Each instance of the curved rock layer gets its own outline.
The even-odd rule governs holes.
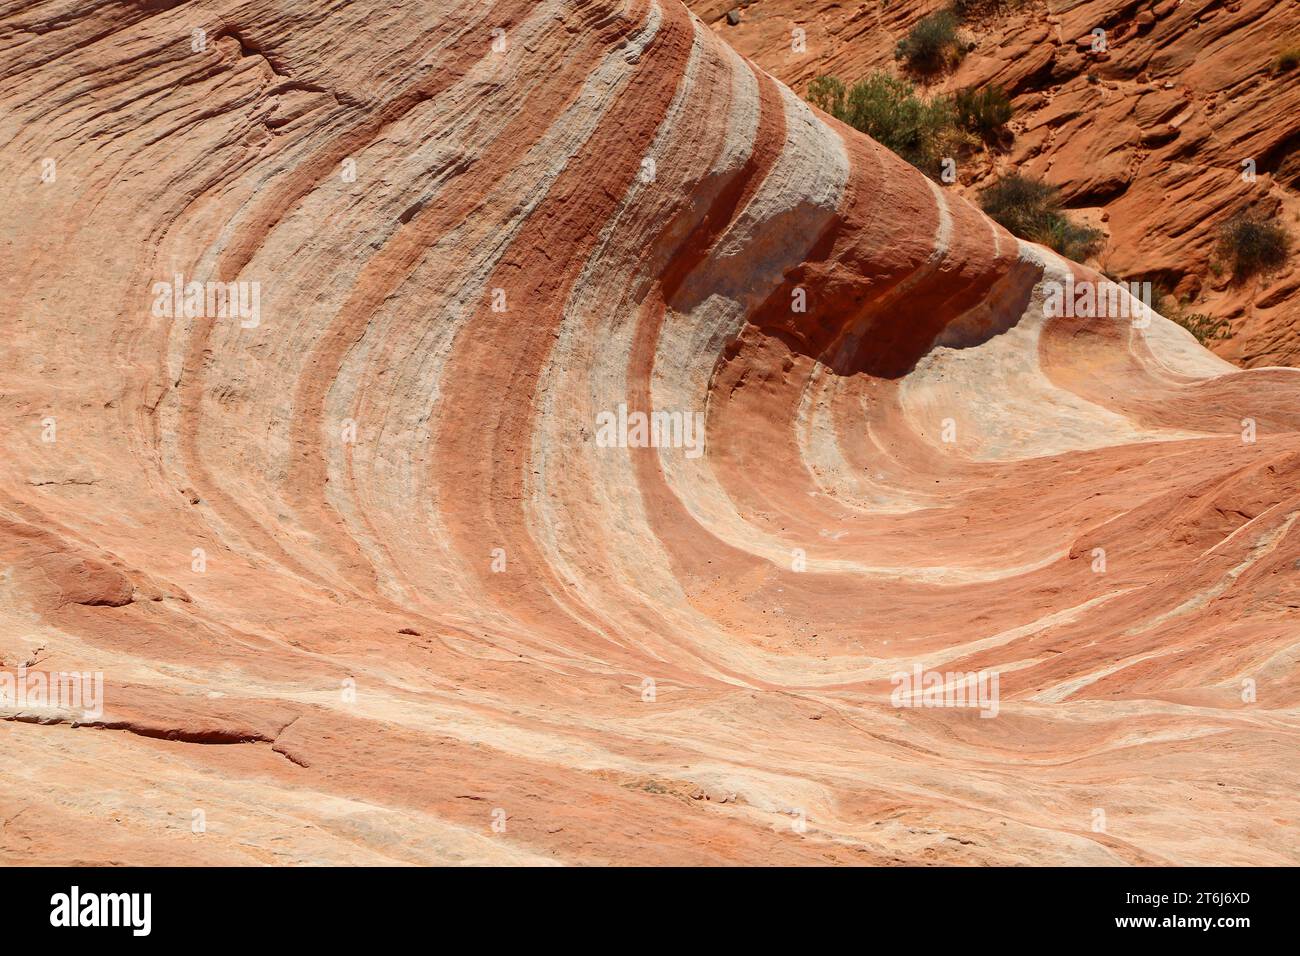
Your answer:
[[[1107,241],[1098,256],[1099,267],[1116,276],[1157,283],[1185,304],[1182,309],[1229,322],[1232,336],[1209,343],[1216,353],[1244,367],[1300,366],[1300,270],[1294,250],[1290,263],[1275,273],[1236,282],[1217,250],[1219,226],[1241,211],[1273,218],[1300,240],[1300,72],[1278,65],[1283,53],[1300,51],[1300,5],[1291,0],[964,0],[967,16],[959,36],[972,47],[952,73],[928,79],[936,93],[995,83],[1012,94],[1014,138],[1002,148],[961,158],[955,190],[980,190],[1005,170],[1025,171],[1057,185],[1078,218],[1104,230]],[[896,71],[895,46],[921,18],[949,4],[942,0],[899,0],[872,4],[822,0],[690,0],[690,6],[734,47],[802,94],[816,76],[831,74],[853,83],[877,69]],[[1095,29],[1105,31],[1105,49],[1093,50]]]
[[[1095,277],[1013,237],[864,137],[828,121],[727,47],[675,0],[303,4],[94,2],[3,5],[3,202],[4,454],[0,470],[0,647],[5,673],[103,672],[103,708],[11,700],[1,724],[0,857],[7,863],[893,863],[1297,863],[1297,610],[1300,606],[1300,371],[1232,369],[1167,320],[1045,318],[1050,283]],[[995,676],[985,707],[899,707],[897,674]],[[239,313],[185,293],[192,281],[233,283]],[[655,412],[657,447],[639,447],[638,412]]]

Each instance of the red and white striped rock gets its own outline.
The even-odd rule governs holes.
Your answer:
[[[1219,226],[1243,210],[1273,218],[1300,241],[1300,88],[1295,72],[1275,66],[1282,53],[1300,49],[1300,4],[1270,0],[1040,0],[1011,3],[971,3],[960,36],[974,46],[951,74],[916,78],[927,96],[993,83],[1010,92],[1015,109],[1009,148],[962,157],[953,189],[974,194],[1009,170],[1027,173],[1058,185],[1074,217],[1102,229],[1107,239],[1097,255],[1099,267],[1116,276],[1153,281],[1186,303],[1184,310],[1228,321],[1233,336],[1209,343],[1216,353],[1244,367],[1300,366],[1300,270],[1296,254],[1277,272],[1236,282],[1217,248]],[[802,94],[816,76],[835,75],[852,84],[877,69],[898,71],[894,48],[922,17],[948,5],[937,0],[897,0],[874,4],[821,0],[749,0],[734,27],[725,18],[735,0],[688,0],[692,9],[731,45]],[[1092,51],[1095,29],[1104,31],[1105,50]]]
[[[6,863],[1295,863],[1297,806],[1296,623],[1300,597],[1300,371],[1233,369],[1171,323],[1044,318],[1045,281],[1095,276],[1019,241],[861,135],[829,122],[728,47],[676,0],[468,0],[402,5],[91,3],[11,5],[3,16],[3,204],[4,454],[0,462],[0,649],[5,670],[103,671],[104,714],[10,706],[1,725],[0,858]],[[922,668],[1000,673],[1000,713],[891,706],[892,675]],[[619,407],[704,415],[704,450],[601,447],[596,422]],[[188,279],[259,284],[258,321],[156,315],[154,283]]]

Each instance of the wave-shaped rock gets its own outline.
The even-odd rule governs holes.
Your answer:
[[[827,119],[725,45],[676,0],[310,4],[11,3],[2,20],[4,194],[4,463],[0,481],[0,656],[7,672],[103,672],[102,714],[62,701],[4,703],[0,854],[8,862],[800,862],[1295,863],[1295,841],[1266,835],[1296,819],[1296,616],[1300,601],[1300,371],[1233,369],[1160,316],[1048,317],[1054,292],[1099,277],[1015,238],[866,138]],[[979,674],[977,706],[923,706],[931,674]]]
[[[1222,3],[1217,0],[969,0],[949,5],[933,0],[901,0],[876,4],[816,0],[690,0],[689,6],[737,49],[802,94],[815,77],[830,74],[852,83],[879,69],[897,71],[896,46],[923,17],[946,5],[965,12],[958,38],[968,52],[950,73],[920,77],[928,96],[994,84],[1009,92],[1016,108],[1009,138],[993,151],[973,151],[956,162],[954,190],[977,192],[1005,172],[1018,171],[1056,184],[1076,217],[1106,234],[1098,262],[1109,274],[1163,286],[1183,311],[1225,323],[1207,342],[1216,353],[1244,367],[1300,366],[1300,269],[1292,262],[1240,280],[1219,246],[1220,227],[1244,211],[1293,233],[1300,218],[1300,89],[1291,66],[1300,47],[1300,7],[1268,0]]]

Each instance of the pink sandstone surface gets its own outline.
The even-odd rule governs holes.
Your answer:
[[[444,0],[405,4],[65,0],[0,4],[3,299],[3,457],[0,461],[0,661],[5,672],[103,672],[102,715],[56,705],[0,708],[0,863],[333,864],[1294,864],[1299,862],[1300,370],[1232,367],[1172,323],[1046,317],[1046,282],[1097,276],[1007,232],[867,138],[815,112],[674,0]],[[618,406],[704,414],[704,449],[602,447],[595,422]],[[893,675],[913,670],[998,673],[999,709],[894,707]],[[259,284],[258,318],[158,316],[155,284],[184,278]]]

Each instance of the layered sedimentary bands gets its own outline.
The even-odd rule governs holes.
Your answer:
[[[1300,371],[1230,367],[1165,318],[1047,318],[1051,282],[1096,277],[1012,236],[866,138],[816,114],[673,0],[517,0],[342,4],[91,2],[2,5],[3,458],[0,462],[0,656],[9,693],[0,724],[0,858],[6,863],[1297,863],[1300,628]],[[976,674],[976,706],[898,706],[956,694],[904,697],[916,675]],[[40,695],[33,674],[102,674],[102,701]]]
[[[1186,309],[1227,321],[1233,335],[1210,343],[1216,353],[1243,366],[1300,365],[1300,332],[1294,320],[1300,301],[1300,267],[1239,282],[1218,261],[1217,228],[1240,211],[1276,219],[1294,234],[1300,233],[1300,74],[1284,56],[1300,56],[1300,3],[1285,0],[961,0],[968,13],[959,36],[969,51],[952,72],[920,80],[937,94],[991,83],[1005,88],[1014,99],[1013,138],[1002,150],[962,159],[956,190],[973,194],[1006,169],[1026,172],[1059,186],[1068,205],[1107,235],[1097,265],[1120,277],[1150,281],[1189,303]],[[689,5],[733,46],[802,94],[816,76],[830,74],[852,83],[877,69],[896,71],[895,46],[922,17],[947,5],[943,0],[900,0],[848,3],[837,0],[691,0]],[[1094,30],[1104,31],[1105,49],[1095,49]],[[802,52],[794,50],[794,30],[802,30]]]

